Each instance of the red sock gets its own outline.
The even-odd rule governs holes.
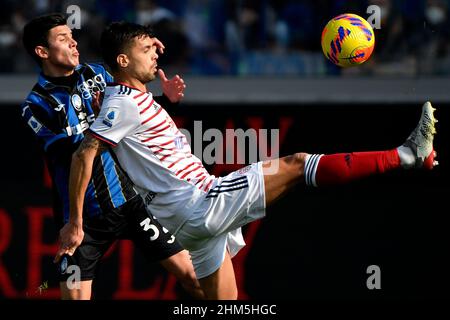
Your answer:
[[[326,186],[340,184],[344,184],[354,180],[366,177],[371,175],[378,174],[400,167],[400,160],[398,154],[397,149],[387,151],[369,152],[343,153],[339,154],[325,155],[321,156],[319,161],[308,161],[310,159],[319,158],[312,154],[305,164],[305,177],[307,184],[318,186]]]

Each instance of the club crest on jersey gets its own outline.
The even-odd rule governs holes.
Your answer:
[[[71,100],[72,104],[77,111],[81,111],[82,106],[82,102],[81,97],[77,94],[73,94],[71,98]]]
[[[106,115],[103,120],[103,124],[104,124],[109,127],[112,127],[119,114],[119,110],[115,108],[110,108],[106,113]]]
[[[31,117],[28,121],[28,125],[32,128],[35,133],[38,133],[41,128],[42,128],[42,124],[36,119],[32,116]]]

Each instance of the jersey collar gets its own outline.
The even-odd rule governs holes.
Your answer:
[[[148,93],[148,91],[141,91],[141,90],[137,88],[121,82],[108,82],[107,85],[110,86],[117,86],[121,85],[131,89],[139,91],[139,92]]]
[[[38,84],[44,88],[49,89],[57,87],[59,87],[59,85],[53,83],[46,78],[42,71],[39,74],[38,80]],[[81,64],[80,64],[75,67],[75,72],[79,72],[82,66]]]

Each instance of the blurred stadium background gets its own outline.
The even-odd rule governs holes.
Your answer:
[[[269,209],[267,219],[252,224],[245,229],[248,245],[235,260],[241,299],[402,299],[449,298],[449,234],[445,218],[449,192],[448,149],[450,105],[450,0],[372,0],[368,1],[330,0],[170,0],[111,0],[79,1],[27,0],[21,1],[1,0],[0,21],[0,109],[3,115],[1,129],[2,142],[0,184],[0,299],[22,298],[56,299],[58,292],[52,260],[56,247],[56,233],[51,217],[51,185],[39,150],[26,126],[20,122],[19,106],[36,80],[39,69],[21,46],[21,30],[27,20],[43,13],[64,12],[69,5],[77,5],[82,9],[81,30],[74,30],[82,61],[99,61],[99,36],[104,25],[111,20],[126,20],[152,25],[158,38],[166,44],[166,53],[160,57],[159,64],[169,77],[177,73],[184,77],[188,86],[184,103],[175,113],[174,118],[180,127],[192,129],[194,120],[203,120],[203,128],[255,128],[280,129],[280,155],[300,151],[327,153],[391,148],[400,145],[415,126],[423,103],[429,99],[438,109],[436,115],[440,122],[436,144],[441,166],[432,172],[399,172],[363,181],[334,190],[309,190],[299,187],[281,202]],[[106,257],[93,291],[96,299],[167,299],[186,298],[171,276],[167,276],[158,266],[147,264],[129,242],[121,241]],[[367,17],[366,8],[372,4],[380,5],[382,15],[381,29],[377,30],[375,51],[370,61],[361,67],[340,70],[325,59],[320,49],[320,38],[323,26],[334,16],[347,11]],[[381,290],[368,290],[366,268],[377,264],[381,269]],[[216,165],[209,168],[216,176],[233,170],[237,167]],[[156,81],[150,88],[157,94],[160,90]]]

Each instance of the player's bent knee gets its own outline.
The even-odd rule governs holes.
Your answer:
[[[283,158],[282,159],[287,167],[288,170],[298,175],[303,175],[306,158],[308,154],[306,153],[296,153],[291,155],[290,155]]]

